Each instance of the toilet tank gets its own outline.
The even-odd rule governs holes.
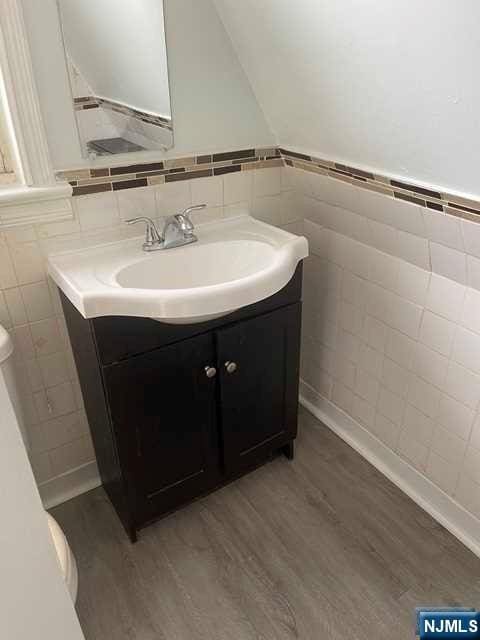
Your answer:
[[[13,352],[14,348],[12,339],[6,330],[0,324],[0,384],[5,384],[9,395],[26,448],[28,449],[28,439],[26,431],[25,424],[21,408],[20,400],[13,363]]]

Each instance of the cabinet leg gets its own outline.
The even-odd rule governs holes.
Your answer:
[[[294,458],[294,442],[293,440],[290,442],[282,447],[282,452],[288,460],[293,460]]]

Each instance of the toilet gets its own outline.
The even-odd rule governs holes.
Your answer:
[[[12,359],[13,349],[13,343],[10,336],[6,330],[0,325],[0,384],[4,384],[10,397],[17,420],[27,451],[29,448],[27,435],[21,409],[17,386],[16,384]],[[67,540],[63,532],[58,524],[53,517],[46,513],[47,522],[57,555],[63,577],[73,602],[75,603],[77,595],[78,585],[78,574],[76,562]]]

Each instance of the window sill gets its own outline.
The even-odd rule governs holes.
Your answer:
[[[73,219],[73,213],[71,200],[72,188],[68,183],[60,183],[55,185],[40,187],[31,187],[23,185],[13,185],[0,188],[0,229],[20,225],[60,221]]]

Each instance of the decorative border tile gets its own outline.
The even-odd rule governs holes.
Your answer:
[[[78,97],[74,99],[74,107],[76,111],[81,111],[96,108],[102,108],[126,115],[150,124],[173,131],[173,125],[171,119],[169,119],[136,109],[130,107],[119,102],[114,101],[94,96],[85,96],[83,97]]]
[[[361,188],[369,189],[390,197],[410,202],[431,210],[450,214],[461,218],[480,223],[480,201],[468,199],[424,186],[415,185],[346,165],[281,148],[270,147],[268,148],[256,148],[171,159],[161,161],[91,169],[84,168],[57,173],[57,179],[70,182],[75,196],[140,187],[184,180],[222,175],[233,172],[283,166],[287,166],[345,181]]]
[[[197,178],[216,176],[248,170],[284,166],[284,162],[277,148],[252,148],[242,150],[181,158],[177,159],[168,159],[163,161],[99,168],[70,170],[57,173],[57,179],[69,181],[73,188],[73,196],[78,196],[123,189],[135,188]]]
[[[294,152],[280,147],[280,153],[287,166],[318,173],[349,182],[359,187],[373,190],[388,196],[410,202],[431,210],[445,213],[476,222],[480,222],[480,201],[471,200],[445,192],[435,190],[430,188],[392,179],[381,174],[376,174],[349,166],[308,155]]]

